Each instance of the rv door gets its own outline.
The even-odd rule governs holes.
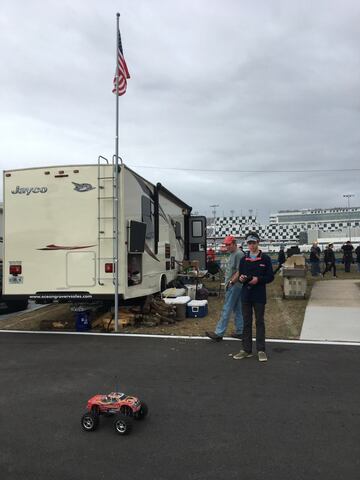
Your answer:
[[[207,249],[206,242],[206,217],[202,216],[190,216],[189,219],[189,260],[199,260],[200,269],[202,270],[206,269],[206,253]]]

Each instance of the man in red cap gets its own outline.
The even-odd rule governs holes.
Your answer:
[[[242,284],[238,281],[239,273],[239,267],[240,261],[244,254],[237,247],[236,239],[231,234],[223,240],[227,250],[230,254],[228,258],[225,273],[225,288],[226,290],[224,303],[221,315],[216,327],[215,332],[205,332],[208,337],[215,341],[221,341],[227,328],[231,314],[234,313],[235,319],[235,331],[231,336],[235,338],[241,339],[243,331],[243,321],[241,299],[241,294]]]

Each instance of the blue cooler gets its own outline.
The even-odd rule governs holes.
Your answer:
[[[205,317],[208,313],[208,301],[206,300],[193,300],[188,303],[187,304],[187,317],[190,318],[200,318]]]
[[[75,320],[76,326],[76,330],[80,332],[81,331],[87,331],[91,329],[90,313],[91,312],[87,310],[87,311],[76,312],[76,322]]]

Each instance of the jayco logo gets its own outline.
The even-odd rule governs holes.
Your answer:
[[[16,189],[11,191],[12,194],[25,194],[28,196],[32,193],[36,194],[39,193],[46,193],[48,189],[47,187],[23,187],[17,186]]]
[[[80,192],[84,192],[89,191],[95,189],[91,184],[87,183],[80,183],[72,182],[74,186],[74,190]]]

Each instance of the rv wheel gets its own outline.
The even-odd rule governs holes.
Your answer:
[[[167,283],[167,281],[166,276],[162,276],[161,279],[160,291],[162,292],[166,289]]]
[[[25,310],[28,308],[28,300],[12,300],[14,301],[10,301],[6,302],[7,307],[9,312],[13,312]]]

